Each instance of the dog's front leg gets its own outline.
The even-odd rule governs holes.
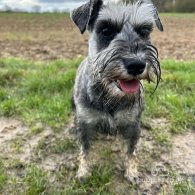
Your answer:
[[[81,149],[79,157],[80,165],[79,163],[79,168],[77,172],[77,176],[76,176],[79,181],[82,181],[91,176],[91,170],[89,165],[88,152],[85,151],[81,145]]]
[[[135,183],[137,179],[139,174],[137,166],[138,166],[138,162],[135,152],[131,154],[127,154],[124,159],[125,175],[124,173],[125,180],[126,178],[129,182],[134,184]]]
[[[140,130],[138,125],[129,125],[131,126],[127,129],[126,130],[126,134],[124,137],[125,139],[123,145],[124,163],[125,172],[124,176],[129,182],[134,183],[138,177],[138,169],[137,171],[138,161],[135,153],[136,145],[137,144],[140,134]]]
[[[77,172],[77,179],[81,181],[85,179],[90,176],[91,176],[91,169],[89,165],[89,157],[90,139],[90,130],[88,125],[87,125],[83,122],[79,122],[77,125],[77,133],[79,140],[79,141],[81,145],[79,159],[80,162],[78,171]]]

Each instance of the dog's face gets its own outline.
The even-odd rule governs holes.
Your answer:
[[[150,0],[140,0],[132,4],[127,5],[110,3],[106,5],[104,5],[102,0],[92,0],[84,5],[73,11],[72,18],[82,33],[87,29],[90,35],[89,44],[89,57],[93,63],[95,73],[94,75],[101,80],[101,82],[108,92],[110,94],[118,96],[127,96],[138,93],[140,90],[140,80],[145,79],[149,81],[149,82],[153,80],[153,75],[156,75],[157,81],[157,86],[159,82],[161,74],[160,65],[158,59],[158,50],[151,44],[150,35],[155,24],[159,30],[163,31],[163,28],[157,13],[156,9]]]

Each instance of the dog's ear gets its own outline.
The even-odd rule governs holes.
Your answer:
[[[144,3],[152,4],[154,7],[154,15],[155,21],[157,28],[161,31],[163,31],[163,26],[160,19],[158,15],[158,12],[156,7],[151,0],[141,0],[137,1],[141,4]]]
[[[164,30],[163,27],[163,26],[160,19],[158,15],[157,9],[155,9],[154,18],[155,16],[155,22],[158,29],[162,32]]]
[[[92,27],[98,15],[99,11],[101,8],[103,3],[102,0],[90,0],[89,2],[85,4],[74,10],[73,11],[71,15],[72,19],[76,25],[77,25],[81,32],[83,34],[87,28],[88,27]]]

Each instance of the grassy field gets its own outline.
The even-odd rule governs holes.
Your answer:
[[[30,123],[40,120],[47,123],[52,127],[63,126],[65,122],[67,122],[70,115],[70,98],[72,87],[74,82],[75,74],[76,67],[78,66],[79,60],[66,61],[60,61],[62,60],[47,63],[43,62],[33,63],[34,62],[23,60],[3,59],[0,61],[1,65],[1,70],[0,83],[1,87],[0,94],[1,105],[0,110],[0,115],[9,117],[14,115],[27,122]]]
[[[13,116],[30,124],[38,120],[45,123],[54,128],[63,127],[70,116],[70,98],[76,72],[76,69],[81,61],[81,59],[70,60],[64,61],[62,60],[50,62],[34,62],[25,60],[9,59],[0,59],[0,66],[1,70],[0,75],[0,98],[1,102],[0,107],[0,116],[4,116],[8,117]],[[182,132],[194,123],[194,105],[195,95],[193,92],[195,86],[194,71],[195,71],[194,62],[179,62],[171,60],[167,60],[162,63],[165,74],[160,89],[153,95],[152,91],[155,86],[147,85],[146,92],[146,107],[145,116],[152,118],[166,118],[170,121],[172,132]]]
[[[119,182],[117,178],[120,172],[115,170],[114,159],[110,150],[105,150],[102,154],[104,161],[95,167],[92,177],[84,183],[80,184],[74,178],[77,165],[74,166],[72,170],[66,165],[61,166],[60,170],[52,172],[47,170],[40,166],[40,155],[42,159],[53,154],[63,155],[66,153],[75,153],[78,148],[74,141],[67,139],[63,139],[62,134],[69,121],[71,115],[70,104],[70,98],[76,69],[81,59],[69,60],[61,60],[49,62],[34,62],[25,60],[11,59],[0,59],[0,117],[11,117],[22,121],[28,128],[27,132],[21,136],[9,141],[12,149],[12,158],[8,159],[6,152],[1,153],[0,168],[0,192],[4,194],[90,194],[116,194],[117,190],[113,186],[119,186],[123,183],[126,194],[139,190],[139,186],[129,185],[123,180]],[[153,94],[153,86],[146,84],[146,109],[143,118],[143,126],[148,128],[148,133],[154,141],[155,148],[153,152],[144,157],[147,163],[140,168],[142,175],[146,174],[150,169],[148,164],[157,160],[164,151],[171,151],[174,134],[187,132],[194,127],[195,109],[194,102],[195,98],[194,89],[195,91],[194,62],[182,62],[171,60],[165,60],[162,62],[163,72],[163,80],[160,85],[158,90]],[[54,134],[52,139],[44,138],[38,142],[32,152],[34,157],[29,163],[21,162],[17,154],[22,153],[22,148],[29,140],[35,136],[41,136],[41,133],[45,131],[45,126],[49,126]],[[190,180],[184,180],[178,183],[174,181],[170,187],[172,193],[179,194],[191,194],[195,193],[194,186]],[[150,126],[149,121],[160,119],[166,120],[169,128],[164,128],[163,124],[155,128]],[[176,181],[178,174],[171,164],[165,166],[171,176]],[[167,190],[163,187],[159,191],[166,194]],[[144,156],[144,151],[140,151],[140,155]],[[44,124],[41,127],[36,125],[38,123]]]
[[[195,121],[195,79],[194,75],[195,69],[195,42],[192,41],[195,34],[195,14],[178,14],[172,13],[160,14],[165,29],[165,33],[160,33],[155,30],[153,34],[154,43],[159,49],[162,71],[162,80],[157,91],[153,94],[154,85],[145,83],[145,109],[142,119],[142,133],[139,143],[137,155],[138,156],[140,177],[136,184],[129,184],[123,177],[123,171],[116,147],[118,143],[114,138],[106,139],[98,138],[95,145],[90,154],[95,161],[91,163],[94,168],[92,176],[83,183],[79,183],[75,178],[78,167],[78,160],[79,148],[74,136],[67,132],[72,123],[72,117],[70,101],[76,70],[87,51],[87,35],[81,36],[66,14],[44,14],[0,13],[0,44],[1,48],[0,53],[0,194],[28,195],[47,194],[55,195],[102,194],[160,194],[191,195],[195,194]]]

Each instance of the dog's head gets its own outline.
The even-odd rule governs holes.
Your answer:
[[[161,31],[163,31],[163,27],[159,18],[155,7],[150,0],[139,0],[131,4],[118,4],[112,3],[104,4],[102,0],[90,0],[90,1],[73,11],[72,16],[73,20],[83,34],[87,29],[90,35],[89,44],[89,57],[94,67],[96,77],[100,79],[102,83],[109,92],[118,96],[125,96],[131,94],[135,94],[140,91],[140,80],[145,79],[149,81],[153,81],[153,76],[156,75],[157,81],[157,87],[160,80],[161,74],[160,65],[158,59],[158,50],[151,44],[150,35],[155,25]]]

